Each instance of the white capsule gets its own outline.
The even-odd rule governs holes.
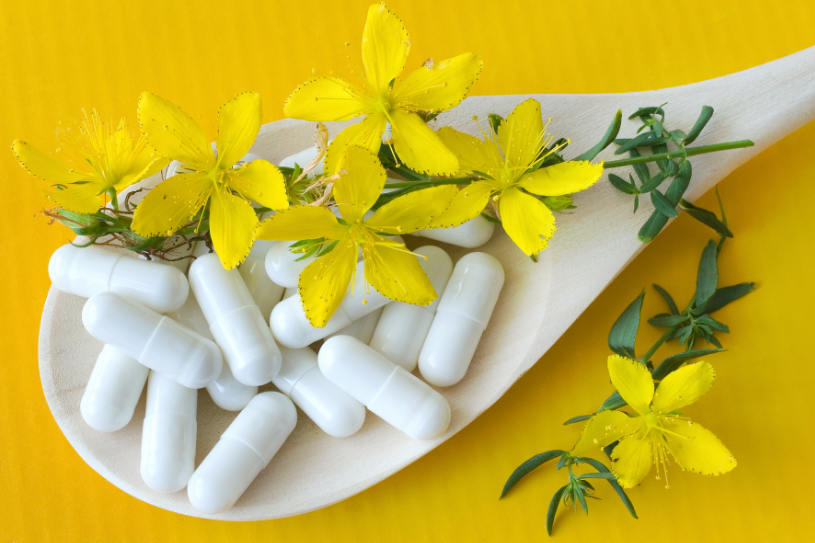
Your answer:
[[[438,436],[446,430],[450,421],[450,406],[444,397],[419,379],[355,338],[348,336],[334,336],[324,342],[318,356],[320,370],[331,381],[388,423],[414,439],[430,439]]]
[[[390,302],[381,308],[354,321],[347,326],[341,329],[332,335],[349,335],[358,339],[363,343],[368,344],[371,340],[378,322],[384,309],[391,306],[395,302]]]
[[[246,406],[253,396],[257,393],[258,387],[246,385],[236,380],[230,370],[228,364],[223,364],[220,375],[206,385],[207,390],[214,403],[219,407],[226,410],[237,411]],[[190,296],[184,306],[174,313],[175,318],[180,322],[206,338],[212,339],[208,324],[194,296]]]
[[[434,318],[421,351],[418,364],[422,377],[428,382],[436,386],[450,386],[460,381],[466,373],[479,342],[493,311],[504,282],[504,271],[497,259],[485,253],[473,252],[462,257],[457,263],[442,295]]]
[[[258,386],[268,383],[279,371],[281,360],[280,352],[264,319],[237,270],[225,270],[216,254],[212,253],[198,258],[190,266],[189,277],[193,292],[209,325],[212,334],[221,349],[233,375],[241,383],[252,386]]]
[[[284,287],[290,288],[297,287],[300,273],[315,259],[313,257],[301,258],[303,254],[293,253],[289,250],[290,242],[273,242],[266,255],[265,262],[265,269],[268,276],[273,282]]]
[[[153,490],[169,493],[176,492],[184,488],[194,469],[197,428],[196,416],[197,412],[197,391],[180,385],[173,380],[153,370],[150,374],[142,433],[140,472],[143,480]]]
[[[265,319],[270,313],[275,304],[282,298],[284,288],[271,280],[267,274],[265,262],[267,253],[278,242],[256,240],[248,256],[238,269],[252,297]]]
[[[189,286],[186,278],[181,271],[172,266],[144,260],[123,253],[111,251],[95,246],[79,247],[69,244],[58,248],[51,257],[48,268],[53,285],[60,290],[84,297],[90,297],[101,292],[112,292],[138,302],[162,313],[175,310],[185,302],[189,292]]]
[[[428,229],[417,231],[414,234],[422,237],[466,248],[475,248],[485,244],[493,235],[495,224],[481,216],[478,216],[458,226],[446,228]]]
[[[99,354],[80,402],[80,411],[83,418],[88,425],[97,431],[112,432],[125,427],[131,419],[145,384],[149,370],[148,368],[112,345],[105,345]]]
[[[297,416],[295,407],[289,399],[277,392],[264,392],[255,396],[237,416],[190,478],[187,487],[188,497],[194,508],[206,513],[216,513],[231,507],[240,497],[280,448],[295,427]]]
[[[285,299],[290,297],[296,295],[298,291],[298,287],[289,287],[285,289],[282,299]]]
[[[359,402],[347,394],[326,378],[319,370],[316,353],[309,348],[297,349],[282,348],[283,360],[280,373],[272,381],[280,391],[291,398],[298,407],[319,427],[326,433],[335,437],[347,437],[357,432],[364,423],[365,409]]]
[[[222,367],[222,354],[213,342],[167,316],[163,316],[148,308],[111,293],[100,293],[90,298],[83,307],[82,320],[85,328],[92,336],[106,344],[111,344],[149,368],[159,371],[183,385],[192,388],[200,388],[219,375]]]
[[[318,155],[318,151],[316,147],[312,146],[294,154],[288,156],[282,159],[279,164],[282,167],[293,168],[296,164],[305,169],[308,166],[315,160]],[[323,173],[323,163],[322,159],[310,173],[313,174],[318,174]]]
[[[423,246],[414,251],[426,257],[419,260],[420,264],[430,280],[438,296],[428,307],[396,302],[389,303],[384,309],[369,344],[388,359],[409,371],[413,371],[416,367],[420,351],[432,322],[438,302],[452,271],[452,261],[446,251],[434,246]]]
[[[283,345],[290,348],[298,348],[305,347],[318,340],[327,337],[362,317],[379,309],[390,301],[365,282],[364,275],[364,261],[357,264],[354,282],[349,288],[340,305],[324,327],[320,328],[313,327],[305,316],[299,294],[290,297],[277,304],[270,315],[270,325],[276,339]]]

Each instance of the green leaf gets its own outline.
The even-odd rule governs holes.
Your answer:
[[[569,209],[574,209],[573,198],[569,195],[562,195],[558,196],[546,196],[538,197],[551,211],[561,211]]]
[[[627,405],[625,401],[617,391],[615,391],[605,400],[598,411],[611,410],[619,408]]]
[[[650,106],[648,107],[641,107],[629,116],[628,119],[631,120],[638,118],[642,118],[649,117],[655,115],[660,115],[664,120],[665,112],[661,106]]]
[[[630,139],[618,139],[614,141],[620,145],[614,154],[618,155],[629,151],[632,149],[640,147],[650,147],[667,143],[668,138],[663,137],[659,137],[652,133],[647,132]]]
[[[639,179],[641,183],[645,183],[650,180],[651,176],[647,164],[643,163],[637,163],[632,166]],[[642,155],[635,149],[631,149],[628,154],[632,157],[638,157]]]
[[[596,145],[578,156],[573,160],[593,160],[598,154],[612,143],[613,143],[619,132],[621,125],[622,115],[621,110],[618,110],[604,135]]]
[[[718,252],[716,243],[710,240],[703,251],[698,270],[696,292],[694,296],[694,307],[699,308],[703,307],[717,290],[718,278],[718,271],[717,262]]]
[[[503,498],[515,485],[519,480],[544,463],[566,453],[562,450],[551,450],[536,455],[527,460],[515,469],[506,482],[499,498]]]
[[[716,231],[720,235],[724,237],[733,237],[732,233],[726,224],[717,217],[713,212],[696,206],[686,200],[682,199],[679,204],[682,210],[695,219]]]
[[[683,144],[688,145],[692,143],[697,138],[713,115],[714,111],[711,106],[706,105],[703,106],[699,116],[690,131],[684,139]]]
[[[575,487],[573,493],[577,498],[578,503],[580,504],[586,515],[588,515],[588,509],[587,505],[583,491],[581,487]]]
[[[669,328],[680,324],[686,321],[688,317],[682,314],[667,314],[659,314],[653,317],[648,320],[649,324],[659,327],[665,327]]]
[[[639,191],[634,184],[626,181],[622,178],[614,174],[609,174],[608,177],[611,184],[618,190],[627,194],[635,194]]]
[[[720,309],[730,303],[754,290],[756,284],[753,282],[746,282],[717,289],[700,311],[700,313],[712,313]]]
[[[615,478],[615,479],[609,479],[608,482],[616,492],[627,509],[633,518],[638,518],[634,507],[627,495]],[[577,457],[574,459],[578,462],[585,463],[590,465],[600,472],[607,473],[611,473],[609,469],[602,463],[592,458],[586,457]]]
[[[647,193],[652,191],[659,187],[662,183],[668,177],[662,172],[658,172],[655,176],[649,179],[641,185],[639,190],[643,193]]]
[[[586,415],[581,415],[573,417],[567,420],[562,424],[564,425],[568,425],[590,419],[593,415],[594,414],[590,414]]]
[[[639,327],[641,310],[644,296],[644,290],[629,305],[618,318],[612,326],[608,339],[608,344],[611,350],[616,353],[631,358],[635,358],[634,348],[637,332]]]
[[[678,213],[675,208],[665,196],[657,190],[650,191],[651,200],[656,210],[666,217],[671,218],[677,217]]]
[[[588,473],[580,475],[579,478],[582,479],[596,478],[603,479],[612,479],[616,480],[616,477],[612,473],[608,472],[591,472],[593,473]]]
[[[689,185],[692,173],[692,168],[689,161],[685,160],[679,168],[675,178],[673,180],[666,191],[665,196],[673,205],[677,205],[687,189]],[[654,239],[664,227],[669,219],[661,213],[655,211],[641,228],[638,237],[643,242],[648,242]]]
[[[653,376],[655,380],[660,380],[680,367],[686,361],[704,356],[721,352],[721,349],[701,349],[697,350],[690,350],[673,355],[663,360],[661,364],[653,371]]]
[[[657,284],[652,284],[653,288],[664,298],[672,314],[678,314],[679,312],[678,308],[675,303],[673,299],[670,295],[664,288]]]
[[[555,516],[563,494],[567,487],[567,485],[565,485],[558,489],[554,494],[548,508],[547,519],[547,533],[551,536],[554,524]]]

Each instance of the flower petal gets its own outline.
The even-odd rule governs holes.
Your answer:
[[[209,224],[213,247],[225,269],[232,269],[242,262],[248,254],[254,242],[258,223],[257,215],[248,201],[225,190],[214,191],[210,204]]]
[[[93,213],[99,210],[102,205],[103,199],[99,194],[99,186],[94,183],[77,183],[65,185],[61,188],[48,189],[45,194],[60,207],[72,212],[81,213]]]
[[[404,245],[377,236],[375,240],[381,244],[367,243],[363,246],[364,269],[366,281],[381,294],[393,300],[418,305],[427,305],[437,298],[437,294],[419,263],[417,256],[409,251]]]
[[[488,203],[493,189],[489,182],[477,181],[461,188],[456,194],[449,206],[442,214],[437,216],[428,224],[426,228],[447,228],[457,226],[478,216],[485,208]]]
[[[209,198],[213,188],[213,183],[207,175],[202,173],[192,172],[178,174],[163,181],[149,191],[141,201],[136,208],[131,226],[132,230],[143,237],[162,236],[167,236],[172,234],[192,220],[196,214],[206,203]]]
[[[139,124],[149,143],[159,154],[165,157],[177,160],[197,170],[204,170],[209,168],[214,164],[215,158],[206,136],[198,124],[177,106],[162,98],[149,92],[143,92],[139,99],[137,113]]]
[[[429,67],[423,66],[411,72],[403,78],[396,81],[393,88],[393,100],[399,107],[414,111],[437,112],[447,110],[457,105],[462,101],[477,78],[483,66],[483,61],[479,56],[472,53],[465,53],[455,57],[444,60],[435,66]]]
[[[710,390],[715,379],[715,371],[711,364],[703,361],[683,366],[663,378],[655,392],[652,404],[652,411],[662,413],[668,413],[682,408],[695,402]]]
[[[542,148],[544,137],[544,130],[539,102],[531,98],[519,104],[499,126],[497,133],[498,141],[508,166],[513,172],[517,178],[527,171],[538,156]]]
[[[639,484],[649,472],[653,464],[652,445],[648,439],[633,435],[624,438],[617,444],[611,454],[611,470],[623,488],[630,488]]]
[[[311,121],[336,121],[347,120],[362,114],[369,108],[368,101],[358,89],[345,81],[334,77],[318,77],[305,82],[299,86],[289,95],[284,104],[284,114],[288,117],[303,119]]]
[[[325,164],[325,171],[331,174],[335,173],[342,168],[346,150],[352,146],[359,146],[369,150],[373,154],[377,155],[381,144],[387,121],[383,114],[369,114],[361,122],[347,127],[334,138],[326,151]]]
[[[87,181],[94,177],[90,174],[78,171],[70,166],[51,157],[33,147],[24,141],[16,140],[12,143],[12,150],[20,165],[32,175],[36,177],[55,184],[66,184],[84,180]]]
[[[375,91],[380,92],[388,88],[391,81],[403,71],[410,48],[410,40],[406,29],[401,20],[382,3],[370,5],[368,12],[362,38],[362,58],[368,82]]]
[[[393,110],[390,114],[390,118],[393,137],[393,146],[400,159],[408,166],[414,170],[419,172],[437,175],[453,174],[458,172],[459,166],[457,158],[444,144],[437,134],[416,114],[400,110]]]
[[[229,167],[237,162],[248,153],[256,138],[261,124],[262,115],[260,94],[256,92],[244,92],[222,105],[218,113],[218,133],[216,143],[219,164],[223,167]]]
[[[619,355],[613,354],[608,357],[607,364],[611,382],[622,397],[630,407],[643,416],[651,410],[649,406],[654,395],[654,385],[652,375],[644,365],[636,361]]]
[[[347,147],[339,178],[334,182],[333,195],[343,217],[347,222],[352,223],[358,221],[373,205],[380,196],[386,181],[386,173],[377,156],[365,148],[358,146]]]
[[[436,133],[446,147],[454,153],[458,159],[460,169],[458,173],[469,174],[477,172],[496,179],[503,166],[503,159],[497,146],[493,141],[485,141],[468,134],[458,131],[448,126],[444,126]]]
[[[145,152],[142,156],[135,158],[131,170],[118,181],[114,188],[118,192],[139,181],[147,178],[157,173],[168,164],[169,159],[162,157],[154,156]]]
[[[240,169],[228,171],[229,186],[246,198],[271,209],[285,209],[289,205],[284,177],[278,168],[265,160],[259,159],[243,165]]]
[[[499,211],[502,224],[507,234],[520,249],[527,255],[534,255],[545,249],[548,245],[548,240],[555,233],[555,218],[550,209],[536,198],[516,188],[509,188],[502,192],[499,201]]]
[[[549,196],[559,196],[574,193],[586,189],[599,180],[603,172],[603,164],[593,164],[587,161],[567,161],[538,169],[523,176],[519,183],[523,188],[535,194]]]
[[[605,410],[595,414],[588,420],[578,441],[570,453],[575,456],[581,456],[599,448],[604,447],[625,436],[635,432],[641,424],[637,417],[630,417],[621,411],[611,410]]]
[[[661,422],[664,428],[677,435],[665,434],[665,438],[668,449],[676,461],[683,469],[707,475],[718,475],[730,471],[737,466],[737,462],[732,454],[711,431],[691,421],[678,419],[669,422],[663,418]]]
[[[397,235],[408,234],[427,227],[436,217],[446,212],[459,191],[454,185],[443,185],[414,191],[393,199],[375,211],[365,224],[378,232]]]
[[[357,263],[357,247],[351,240],[342,240],[328,253],[309,264],[299,276],[298,290],[303,304],[303,310],[310,323],[316,327],[324,327],[339,305],[344,297]]]
[[[339,224],[334,214],[326,208],[317,206],[299,205],[277,212],[271,217],[261,222],[256,238],[263,240],[292,241],[322,238],[333,239],[340,239],[346,234],[346,229]]]

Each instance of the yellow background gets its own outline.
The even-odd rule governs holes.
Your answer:
[[[57,429],[41,393],[36,352],[39,317],[49,284],[46,269],[49,254],[71,236],[62,226],[49,226],[39,212],[46,205],[37,182],[16,166],[9,151],[0,152],[0,283],[2,287],[0,388],[0,542],[305,541],[535,540],[545,538],[545,511],[551,494],[565,478],[550,467],[525,480],[507,500],[496,500],[504,479],[518,463],[540,450],[570,446],[577,430],[559,425],[567,417],[589,410],[611,390],[604,367],[607,328],[625,305],[645,286],[657,280],[684,301],[691,294],[697,260],[710,231],[683,216],[633,263],[569,330],[556,346],[487,413],[431,454],[382,483],[342,503],[310,514],[276,521],[234,524],[187,518],[146,505],[120,491],[86,466]],[[714,390],[690,409],[691,416],[716,432],[740,460],[736,471],[716,479],[671,471],[671,490],[651,478],[630,493],[641,517],[635,522],[604,486],[587,519],[580,513],[560,514],[555,534],[558,540],[760,541],[804,536],[813,531],[813,406],[812,315],[815,299],[812,278],[815,126],[809,125],[768,150],[720,184],[736,236],[721,257],[722,284],[756,279],[759,290],[718,314],[734,331],[722,340],[729,351],[710,358],[719,373]],[[358,45],[367,2],[181,1],[104,2],[27,0],[0,4],[0,149],[19,136],[49,150],[56,148],[56,123],[78,119],[82,107],[97,107],[105,117],[133,116],[137,94],[146,88],[175,101],[213,130],[216,107],[241,89],[256,89],[264,95],[264,121],[279,119],[284,96],[313,72],[360,76]],[[770,2],[752,0],[527,2],[395,0],[389,4],[405,20],[414,44],[409,63],[416,65],[431,55],[438,59],[472,49],[485,57],[485,68],[473,94],[631,91],[682,84],[741,70],[815,44],[815,5],[810,0]],[[645,299],[647,316],[663,309],[652,290]]]

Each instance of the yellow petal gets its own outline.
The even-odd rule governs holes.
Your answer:
[[[212,182],[206,174],[193,172],[179,174],[164,180],[146,194],[136,208],[131,226],[132,230],[143,237],[162,236],[170,235],[191,221],[197,212],[206,204],[213,187]]]
[[[449,206],[442,214],[435,217],[425,228],[445,228],[457,226],[478,216],[485,208],[489,201],[493,189],[489,182],[477,181],[463,187],[457,192]]]
[[[355,87],[341,79],[333,77],[320,77],[308,81],[302,84],[291,93],[284,103],[284,114],[288,117],[297,118],[312,121],[338,121],[350,119],[366,112],[369,108],[369,100]]]
[[[219,164],[223,167],[228,167],[236,163],[248,153],[255,140],[260,127],[262,117],[260,93],[255,92],[244,92],[222,105],[218,113],[218,133],[216,143]]]
[[[396,235],[408,234],[427,227],[436,217],[446,212],[459,191],[454,185],[442,185],[434,187],[413,191],[392,200],[375,211],[365,224],[378,232]]]
[[[630,488],[639,484],[649,472],[653,464],[652,443],[647,439],[632,435],[621,440],[611,453],[611,470],[623,488]]]
[[[455,154],[459,162],[460,173],[469,174],[477,172],[496,179],[503,166],[503,159],[496,144],[490,141],[485,141],[470,135],[458,131],[450,127],[446,126],[440,129],[437,134],[446,147]]]
[[[401,160],[412,169],[419,172],[437,175],[455,174],[458,170],[459,166],[457,158],[444,144],[437,134],[416,114],[400,110],[392,110],[390,116],[394,149]]]
[[[383,114],[369,114],[361,122],[347,127],[336,136],[328,147],[325,159],[325,172],[333,174],[342,169],[346,150],[352,146],[359,146],[367,149],[376,155],[381,145],[382,135],[385,129],[387,121]]]
[[[737,461],[731,453],[712,432],[698,424],[686,420],[676,419],[670,422],[663,418],[661,422],[664,428],[677,435],[665,434],[666,445],[676,461],[683,469],[707,475],[718,475],[732,470],[737,465]]]
[[[376,236],[376,241],[380,244],[368,243],[363,246],[363,252],[365,275],[366,281],[381,294],[393,300],[418,305],[428,305],[438,296],[420,265],[416,255],[408,251],[404,245]]]
[[[614,354],[608,357],[607,364],[611,382],[628,405],[640,414],[647,414],[650,410],[649,406],[654,395],[654,385],[652,375],[643,364],[628,358]]]
[[[258,224],[258,218],[253,208],[246,200],[227,191],[220,190],[214,192],[210,204],[209,226],[214,249],[225,269],[232,269],[245,259],[253,245]]]
[[[603,175],[603,164],[593,164],[587,161],[568,161],[538,169],[523,176],[519,183],[523,188],[535,194],[549,196],[559,196],[574,193],[585,189],[591,186]]]
[[[612,410],[604,410],[594,415],[588,420],[578,441],[572,449],[571,455],[580,456],[606,446],[623,437],[636,431],[640,424],[636,417],[632,418],[620,411]]]
[[[114,187],[117,192],[139,181],[156,174],[168,164],[169,159],[161,157],[154,156],[150,153],[136,159],[132,166],[131,171],[123,177]]]
[[[369,85],[376,91],[384,91],[390,83],[404,68],[410,48],[410,43],[407,31],[401,20],[381,3],[370,5],[368,12],[362,38],[362,59]]]
[[[228,171],[229,186],[246,198],[271,209],[284,209],[288,207],[288,201],[285,180],[278,168],[265,160],[256,160],[243,165],[240,169]]]
[[[308,265],[300,275],[298,289],[303,305],[304,312],[310,323],[316,327],[323,327],[336,310],[345,295],[357,262],[357,247],[351,240],[342,240],[329,252]]]
[[[179,108],[168,101],[152,93],[144,92],[139,98],[137,114],[140,126],[150,145],[162,156],[177,160],[190,167],[197,170],[204,170],[209,168],[214,164],[215,158],[208,141],[204,133],[196,122]]]
[[[517,179],[534,163],[542,148],[544,135],[544,129],[541,117],[540,105],[537,100],[530,98],[519,104],[499,126],[497,134],[498,141],[508,166]]]
[[[360,220],[376,201],[382,192],[386,179],[386,173],[376,155],[363,147],[352,146],[347,148],[340,173],[339,179],[334,182],[333,195],[343,217],[347,222],[352,223]]]
[[[683,366],[662,379],[654,395],[652,406],[653,412],[668,413],[680,409],[685,406],[692,404],[709,391],[715,379],[715,370],[708,362],[698,362]]]
[[[93,177],[87,173],[80,172],[66,164],[59,161],[41,152],[24,141],[19,140],[15,140],[12,144],[12,150],[20,165],[32,175],[39,178],[54,184],[66,184],[84,180],[89,180]]]
[[[499,211],[502,224],[507,234],[518,247],[527,255],[534,255],[545,249],[548,245],[548,240],[555,233],[555,219],[553,213],[541,202],[536,198],[516,188],[510,188],[502,191],[499,202]]]
[[[447,110],[457,105],[462,101],[477,78],[483,66],[483,61],[479,56],[471,53],[466,53],[444,60],[431,68],[423,66],[413,71],[403,78],[395,81],[393,91],[393,100],[399,107],[414,111],[437,112]]]
[[[291,241],[322,238],[332,239],[340,239],[345,235],[346,229],[339,224],[333,213],[324,207],[301,205],[276,212],[273,216],[263,221],[258,230],[257,239],[268,240]]]
[[[103,199],[99,194],[99,186],[94,183],[78,183],[66,185],[61,188],[56,188],[46,191],[47,196],[59,206],[69,211],[80,213],[93,213],[99,210],[103,203]]]

